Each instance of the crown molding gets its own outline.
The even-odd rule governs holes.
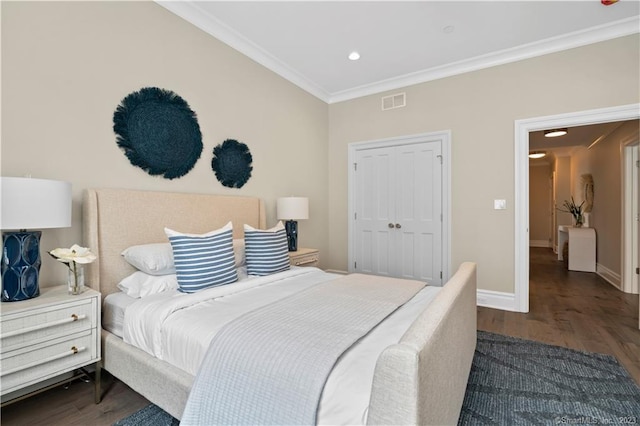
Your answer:
[[[388,91],[426,82],[527,59],[625,36],[640,33],[640,15],[583,30],[500,51],[437,67],[431,68],[333,93],[328,92],[319,85],[308,79],[198,6],[197,2],[189,1],[171,1],[155,0],[156,3],[209,34],[328,104],[340,102]]]
[[[452,76],[514,62],[587,45],[633,34],[640,33],[640,16],[634,17],[587,29],[492,53],[449,64],[420,71],[331,94],[329,103],[339,102],[379,93]]]

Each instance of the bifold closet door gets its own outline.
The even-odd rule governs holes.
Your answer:
[[[442,285],[442,185],[441,142],[437,141],[362,150],[356,154],[356,176],[355,261],[354,270],[358,272],[422,280],[434,285]]]

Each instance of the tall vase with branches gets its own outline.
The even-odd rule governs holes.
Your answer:
[[[583,206],[586,202],[584,201],[578,205],[575,201],[573,197],[571,197],[571,200],[565,200],[562,208],[558,208],[558,210],[564,212],[569,213],[573,216],[574,220],[574,227],[582,227],[584,220],[584,213]]]

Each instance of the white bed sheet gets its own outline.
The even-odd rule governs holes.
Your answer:
[[[230,321],[245,313],[319,283],[336,278],[340,275],[327,273],[315,268],[293,268],[289,271],[265,277],[257,277],[229,285],[205,290],[192,294],[169,291],[137,300],[126,308],[123,337],[125,341],[195,376],[203,359],[209,344],[217,331]],[[437,294],[439,288],[427,286],[411,300],[363,338],[340,358],[326,383],[318,413],[318,424],[364,424],[376,361],[383,349],[392,344],[397,343],[412,322]]]
[[[107,295],[104,299],[102,310],[102,328],[121,338],[123,337],[124,318],[126,307],[140,299],[129,296],[123,292],[120,291]],[[246,274],[246,266],[242,266],[236,269],[238,280],[240,281],[255,278]]]
[[[124,317],[126,308],[138,299],[129,296],[121,291],[107,295],[104,299],[102,310],[102,328],[119,337],[122,338],[123,334]]]

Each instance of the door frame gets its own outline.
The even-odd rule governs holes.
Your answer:
[[[348,248],[348,271],[353,273],[353,266],[355,259],[355,195],[355,171],[354,167],[357,151],[386,147],[391,147],[428,142],[441,142],[442,156],[442,268],[443,275],[442,284],[446,283],[451,276],[451,211],[450,207],[451,193],[451,157],[450,152],[451,130],[425,133],[358,142],[348,143]]]
[[[637,134],[630,140],[621,142],[623,150],[622,166],[623,174],[623,191],[622,195],[623,207],[622,242],[623,246],[622,255],[622,290],[626,293],[639,294],[638,274],[636,274],[635,269],[638,265],[638,228],[639,224],[637,219],[638,211],[638,190],[639,184],[638,179],[639,171],[637,166],[639,145]]]
[[[610,122],[640,119],[640,103],[582,111],[524,119],[515,121],[515,241],[515,302],[514,311],[529,313],[529,172],[528,152],[529,148],[529,132],[561,127],[571,127]]]

